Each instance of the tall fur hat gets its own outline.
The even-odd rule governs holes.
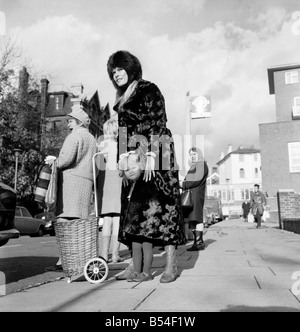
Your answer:
[[[121,50],[116,52],[110,56],[107,64],[107,68],[108,74],[113,84],[118,91],[120,89],[114,81],[113,78],[113,70],[116,68],[121,68],[125,70],[128,76],[129,80],[127,85],[125,88],[133,82],[134,80],[138,80],[142,78],[142,67],[140,62],[137,57],[131,54],[130,52]]]

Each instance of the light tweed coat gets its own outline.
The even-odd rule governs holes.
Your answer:
[[[93,156],[96,152],[96,140],[93,135],[89,133],[88,129],[84,128],[78,128],[69,135],[64,142],[57,160],[57,166],[59,170],[58,183],[58,189],[57,208],[56,213],[58,217],[75,218],[87,218],[91,212],[93,181],[93,175],[92,160]]]

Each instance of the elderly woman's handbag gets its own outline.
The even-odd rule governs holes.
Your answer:
[[[190,189],[183,191],[183,193],[181,195],[181,204],[183,208],[193,208],[193,206],[192,191]]]

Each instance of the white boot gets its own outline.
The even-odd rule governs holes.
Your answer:
[[[166,256],[166,265],[165,270],[160,280],[160,283],[170,283],[175,281],[177,277],[178,267],[177,269],[176,254],[176,249],[174,245],[167,245],[169,246],[165,246]]]
[[[118,236],[116,235],[112,235],[112,262],[115,263],[121,262],[123,261],[120,257],[119,255],[120,243],[118,240]]]
[[[107,263],[108,261],[108,256],[110,247],[111,237],[109,236],[102,236],[102,250],[101,257],[106,260]]]

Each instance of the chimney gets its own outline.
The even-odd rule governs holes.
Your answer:
[[[230,144],[228,145],[227,154],[230,154],[232,151],[232,145]]]
[[[220,156],[220,160],[224,159],[225,155],[224,152],[221,152]]]
[[[41,139],[40,146],[41,150],[43,150],[44,142],[45,124],[45,117],[46,109],[48,101],[48,92],[49,82],[47,78],[45,77],[41,79]]]
[[[26,101],[28,96],[28,90],[29,74],[27,71],[26,67],[23,67],[19,72],[19,97],[20,103],[22,103]]]
[[[76,83],[71,86],[71,91],[74,96],[75,97],[79,97],[83,94],[84,88],[84,86],[80,83]]]
[[[48,92],[49,82],[46,77],[45,77],[41,79],[41,117],[43,121],[45,118],[46,109],[47,105],[48,97]]]
[[[27,116],[28,94],[28,87],[29,75],[25,66],[19,72],[19,76],[18,97],[19,101],[18,106],[18,126],[23,128],[26,124]]]

